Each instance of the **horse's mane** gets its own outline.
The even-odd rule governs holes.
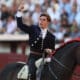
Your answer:
[[[61,44],[61,46],[59,48],[55,49],[55,52],[53,54],[60,50],[61,49],[65,47],[65,45],[66,45],[76,42],[80,42],[80,38],[76,38],[76,39],[71,40],[67,42]]]

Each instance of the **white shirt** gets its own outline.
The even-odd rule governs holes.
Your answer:
[[[8,23],[6,27],[7,29],[5,33],[10,34],[10,33],[14,33],[15,32],[17,28],[17,24],[16,21],[12,20],[14,21],[12,21],[9,23]]]
[[[47,29],[41,29],[42,37],[43,40],[45,38],[47,33]]]
[[[0,19],[0,29],[4,28],[3,27],[2,21]]]

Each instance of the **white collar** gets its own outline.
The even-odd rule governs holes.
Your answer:
[[[46,33],[48,29],[46,28],[47,29],[42,29],[41,27],[41,32],[44,33]]]
[[[47,28],[45,29],[41,29],[42,36],[43,40],[46,36],[47,32]]]

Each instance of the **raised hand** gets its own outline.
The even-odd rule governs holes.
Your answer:
[[[22,0],[18,8],[19,11],[23,12],[28,10],[29,8],[29,6],[23,1],[25,0]]]
[[[20,3],[19,7],[18,8],[19,11],[23,12],[24,10],[24,1],[22,0]]]

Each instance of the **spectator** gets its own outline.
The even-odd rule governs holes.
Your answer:
[[[5,34],[8,33],[6,34],[11,34],[15,33],[16,29],[17,29],[17,25],[15,20],[14,17],[15,16],[9,15],[8,20],[7,18],[7,23],[6,27]]]
[[[7,6],[3,4],[2,6],[1,4],[1,18],[3,21],[6,20],[9,14]]]
[[[36,4],[35,7],[35,11],[32,15],[32,20],[34,25],[37,25],[38,24],[38,20],[41,13],[41,8],[39,4]]]
[[[80,29],[79,29],[77,24],[75,20],[74,19],[71,29],[71,35],[69,35],[73,38],[75,38],[80,37]]]
[[[70,0],[62,0],[62,4],[60,4],[60,7],[61,11],[60,9],[61,13],[63,13],[63,11],[67,12],[70,17],[71,13],[71,7]]]
[[[77,4],[73,4],[72,7],[71,11],[71,15],[69,16],[69,20],[70,24],[72,24],[74,19],[75,19],[78,13],[77,10]]]
[[[59,0],[51,0],[51,4],[50,4],[52,8],[54,6],[57,11],[60,11],[60,9],[59,5],[60,7]]]
[[[64,42],[66,42],[72,40],[72,37],[68,34],[66,33],[64,36]]]
[[[54,19],[51,24],[49,28],[51,29],[49,30],[53,30],[54,33],[54,29],[57,33],[60,29],[60,24],[58,20]]]
[[[0,33],[3,33],[3,24],[1,18],[0,21]]]
[[[47,12],[50,16],[52,21],[54,21],[54,19],[58,20],[59,22],[60,18],[60,14],[56,9],[54,5],[53,8],[49,8],[48,7]]]

